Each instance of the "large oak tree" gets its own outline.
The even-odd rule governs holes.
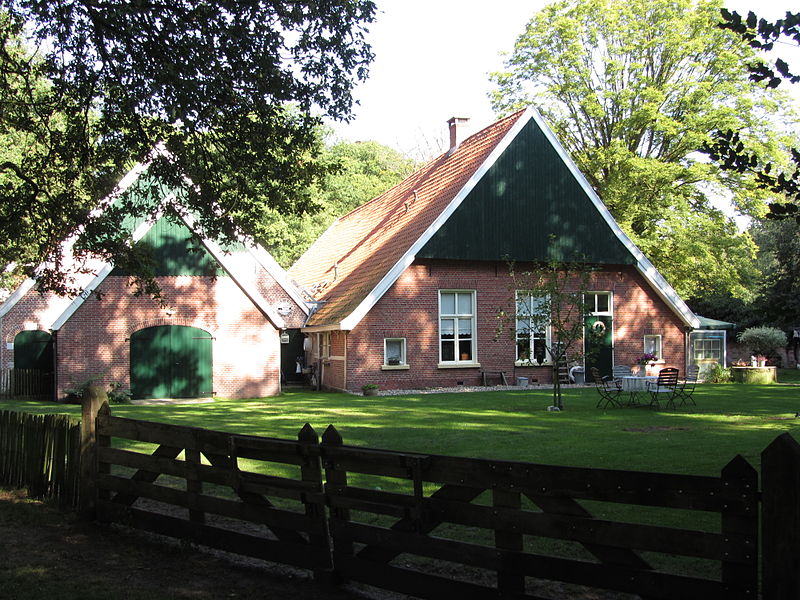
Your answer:
[[[222,238],[264,233],[263,213],[273,210],[285,215],[312,209],[308,186],[325,171],[318,158],[322,146],[317,131],[321,115],[345,120],[351,115],[353,85],[365,76],[372,53],[365,39],[366,26],[374,19],[375,6],[370,0],[244,0],[211,2],[180,0],[0,0],[0,201],[0,262],[13,265],[15,273],[30,274],[43,260],[48,264],[38,272],[42,287],[74,293],[60,263],[60,242],[77,232],[76,253],[93,253],[135,268],[138,259],[121,224],[123,213],[145,213],[153,203],[123,200],[101,213],[91,211],[123,173],[137,161],[150,161],[149,171],[169,189],[183,188],[181,200],[207,234]],[[154,202],[165,194],[162,186],[151,185],[144,195]],[[159,142],[166,151],[152,153]]]
[[[779,130],[772,119],[779,107],[771,92],[752,83],[740,64],[753,52],[736,36],[717,27],[719,3],[715,1],[665,0],[585,0],[555,2],[536,14],[526,26],[506,64],[506,70],[492,75],[497,87],[492,97],[496,111],[504,113],[530,103],[537,106],[625,231],[653,261],[682,295],[691,296],[720,292],[749,297],[757,271],[754,265],[755,246],[749,235],[738,232],[731,218],[713,205],[711,198],[729,194],[736,209],[743,214],[762,215],[769,193],[756,187],[749,175],[721,170],[697,153],[710,139],[710,131],[733,128],[745,133],[765,154],[775,156],[781,144]]]

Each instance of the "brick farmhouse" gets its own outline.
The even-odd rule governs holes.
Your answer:
[[[644,255],[623,232],[537,112],[529,108],[507,117],[464,140],[459,140],[461,119],[451,119],[450,149],[392,189],[337,220],[289,270],[289,275],[314,296],[315,304],[303,330],[314,339],[311,359],[325,387],[355,391],[371,382],[385,389],[472,385],[484,381],[484,373],[524,376],[546,382],[552,379],[552,368],[533,336],[497,336],[498,311],[515,312],[515,297],[508,261],[521,266],[557,260],[580,260],[592,268],[587,300],[594,306],[586,325],[604,330],[604,347],[588,355],[601,370],[610,373],[613,364],[631,364],[646,351],[659,355],[659,363],[686,368],[688,331],[699,326],[698,319]]]
[[[499,372],[550,382],[552,370],[540,344],[551,332],[497,335],[498,312],[515,313],[515,294],[508,264],[533,265],[552,260],[580,260],[592,268],[588,296],[593,308],[585,326],[602,329],[601,348],[587,359],[607,373],[614,364],[631,364],[645,351],[658,354],[660,363],[686,368],[688,332],[699,327],[699,320],[621,229],[536,111],[530,108],[509,116],[462,140],[463,119],[450,120],[451,148],[388,191],[337,220],[286,273],[262,247],[247,245],[223,250],[211,240],[195,235],[191,219],[164,211],[137,226],[133,239],[153,246],[160,265],[157,280],[163,291],[164,302],[133,295],[128,275],[108,264],[94,264],[80,285],[86,291],[75,299],[38,294],[34,280],[26,281],[0,308],[0,366],[54,370],[54,393],[61,397],[72,384],[92,377],[130,387],[136,397],[255,397],[273,395],[302,367],[324,388],[356,391],[371,383],[387,390],[476,384]],[[145,167],[137,168],[123,180],[117,193],[130,193]]]

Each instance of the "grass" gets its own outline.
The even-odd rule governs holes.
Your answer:
[[[739,453],[759,470],[761,451],[777,436],[787,431],[800,440],[800,386],[776,385],[703,384],[694,392],[697,405],[674,410],[631,408],[601,410],[595,407],[598,397],[593,387],[566,389],[563,412],[548,412],[544,409],[552,403],[552,390],[532,388],[513,391],[365,397],[336,393],[288,392],[279,397],[247,400],[219,400],[210,404],[159,406],[113,405],[113,415],[248,434],[293,439],[306,421],[321,435],[327,425],[334,423],[347,444],[404,451],[523,461],[561,465],[719,476],[721,469]],[[614,504],[582,502],[598,518],[718,531],[719,516]],[[671,572],[718,577],[718,565],[661,556],[652,563]],[[31,402],[0,402],[0,408],[42,413],[67,411],[79,417],[79,407]],[[525,545],[548,554],[577,557],[586,554],[581,548],[551,540],[533,540]],[[356,485],[408,492],[406,484],[366,476],[350,478]],[[464,534],[451,529],[441,534],[480,543],[488,532]],[[782,382],[794,376],[800,383],[800,372],[789,371],[778,376]],[[136,445],[121,440],[119,446]],[[488,494],[477,501],[491,501]]]
[[[758,469],[760,452],[779,434],[789,431],[800,438],[800,420],[793,417],[800,409],[800,388],[787,385],[700,385],[695,394],[697,406],[672,411],[631,408],[602,410],[595,408],[597,394],[593,388],[568,389],[564,395],[566,411],[554,414],[544,410],[551,402],[551,391],[543,389],[478,393],[364,397],[335,393],[289,392],[274,398],[242,400],[219,400],[211,404],[159,406],[113,405],[113,415],[247,434],[294,439],[304,423],[310,422],[320,435],[328,424],[334,424],[347,444],[399,450],[566,465],[716,475],[729,460],[740,453]],[[67,412],[79,417],[79,407],[23,401],[0,401],[0,409],[20,410],[39,413]]]

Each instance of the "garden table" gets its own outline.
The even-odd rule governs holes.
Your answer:
[[[628,406],[638,405],[637,394],[641,392],[648,392],[648,381],[656,382],[659,378],[656,376],[624,376],[620,378],[621,380],[621,390],[630,394],[629,399]]]

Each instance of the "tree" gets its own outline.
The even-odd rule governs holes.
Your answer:
[[[4,0],[0,8],[0,103],[0,131],[14,139],[0,161],[0,260],[29,275],[42,262],[47,263],[38,273],[41,288],[74,293],[62,262],[62,240],[76,234],[74,250],[78,257],[97,255],[134,268],[141,261],[120,224],[125,215],[146,215],[168,190],[180,191],[182,206],[194,215],[202,232],[226,242],[245,234],[258,233],[264,211],[289,214],[314,208],[307,188],[324,173],[317,130],[322,114],[337,119],[350,118],[354,80],[365,79],[372,53],[364,38],[365,26],[374,19],[375,5],[370,0],[208,2],[143,0]],[[99,199],[111,191],[120,175],[140,160],[148,160],[151,186],[144,200],[123,197],[103,211],[93,211]],[[152,152],[159,142],[165,151]]]
[[[525,365],[550,364],[552,368],[553,386],[553,405],[560,410],[564,409],[559,373],[559,368],[583,357],[583,349],[576,346],[584,340],[584,321],[590,314],[586,299],[592,269],[581,263],[551,261],[534,267],[529,270],[518,270],[513,262],[509,264],[511,298],[508,303],[516,308],[514,314],[510,314],[504,309],[498,309],[497,337],[501,337],[507,332],[515,341],[517,348],[517,360]]]
[[[296,215],[285,215],[276,210],[268,211],[263,218],[259,236],[279,263],[288,268],[325,230],[335,219],[341,217],[360,205],[384,192],[410,175],[415,167],[415,162],[391,148],[373,141],[355,142],[340,141],[324,148],[320,159],[329,171],[310,192],[311,199],[318,211]]]
[[[731,219],[711,204],[710,197],[728,192],[738,212],[759,216],[769,195],[745,175],[722,170],[698,156],[697,150],[710,140],[709,130],[729,128],[745,131],[766,155],[776,154],[780,135],[768,118],[778,110],[770,92],[752,83],[738,65],[753,52],[734,35],[715,27],[718,3],[656,0],[584,0],[559,2],[546,7],[530,20],[506,63],[506,71],[491,75],[498,88],[493,92],[493,107],[502,114],[532,103],[539,109],[621,226],[682,295],[721,292],[746,297],[757,273],[751,268],[756,249],[749,236],[738,232]]]
[[[798,326],[800,311],[800,225],[793,219],[776,220],[772,219],[755,223],[753,227],[755,239],[759,246],[759,258],[764,275],[754,306],[758,315],[758,323],[772,325],[786,329]]]
[[[740,132],[734,129],[718,131],[713,141],[707,145],[706,152],[725,169],[735,172],[753,174],[759,186],[775,194],[783,195],[787,201],[770,203],[768,217],[779,219],[793,217],[800,224],[800,149],[792,148],[789,164],[782,169],[752,148],[742,139]],[[772,22],[759,18],[751,10],[745,20],[737,13],[721,9],[723,21],[719,27],[735,32],[753,48],[762,51],[772,51],[775,43],[787,37],[800,46],[800,13],[786,12],[785,18]],[[769,88],[777,88],[785,78],[791,83],[800,83],[800,75],[793,73],[786,62],[778,56],[772,66],[761,60],[752,60],[746,66],[753,81],[762,82]]]

